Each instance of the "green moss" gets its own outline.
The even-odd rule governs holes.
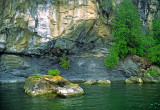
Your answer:
[[[57,68],[56,70],[48,70],[48,74],[51,75],[52,75],[56,76],[60,74],[60,72]]]

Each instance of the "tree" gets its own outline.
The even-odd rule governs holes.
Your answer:
[[[117,15],[114,20],[113,31],[114,36],[113,38],[113,42],[114,42],[110,49],[110,56],[105,59],[105,63],[107,67],[114,67],[119,60],[117,59],[124,58],[128,55],[134,55],[136,54],[142,56],[143,52],[142,41],[142,33],[140,29],[141,23],[139,18],[138,11],[131,1],[132,0],[124,0],[120,5],[117,11]],[[110,62],[114,62],[114,64],[112,63]]]

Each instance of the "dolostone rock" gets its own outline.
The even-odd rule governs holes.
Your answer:
[[[62,97],[67,97],[81,95],[85,92],[83,90],[78,84],[74,84],[65,79],[60,76],[46,75],[42,75],[37,78],[34,76],[32,76],[28,77],[25,83],[24,90],[25,88],[25,93],[26,93],[32,96],[40,96],[48,94],[55,94]]]

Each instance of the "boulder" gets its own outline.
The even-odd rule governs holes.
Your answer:
[[[97,83],[100,84],[111,84],[110,80],[98,80]]]
[[[160,74],[160,67],[153,65],[150,67],[151,68],[149,69],[155,73],[159,72]]]
[[[148,73],[145,73],[143,78],[141,79],[146,83],[155,83],[159,81],[157,80]]]
[[[133,76],[125,80],[125,83],[143,83],[143,80],[140,78],[136,76],[134,78]]]
[[[56,95],[64,97],[75,96],[80,95],[84,93],[83,89],[81,87],[80,88],[78,84],[74,84],[65,79],[60,76],[46,75],[42,75],[37,77],[33,76],[28,77],[25,83],[24,90],[25,88],[25,93],[26,93],[32,96],[39,96],[49,94],[58,94]]]

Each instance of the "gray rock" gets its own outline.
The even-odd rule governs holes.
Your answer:
[[[140,78],[136,76],[134,78],[133,76],[125,80],[125,83],[143,83],[143,80]]]
[[[16,68],[20,69],[27,68],[29,67],[29,63],[25,61],[26,60],[21,57],[17,55],[11,55],[3,54],[1,57],[1,61],[2,65],[10,68]]]
[[[124,72],[126,76],[136,76],[137,74],[137,70],[139,70],[139,65],[133,61],[131,57],[127,57],[127,58],[120,60],[120,63],[119,61],[116,67],[119,71],[123,71]]]
[[[159,82],[157,80],[152,77],[149,73],[144,74],[144,77],[141,79],[146,83],[154,83]]]

